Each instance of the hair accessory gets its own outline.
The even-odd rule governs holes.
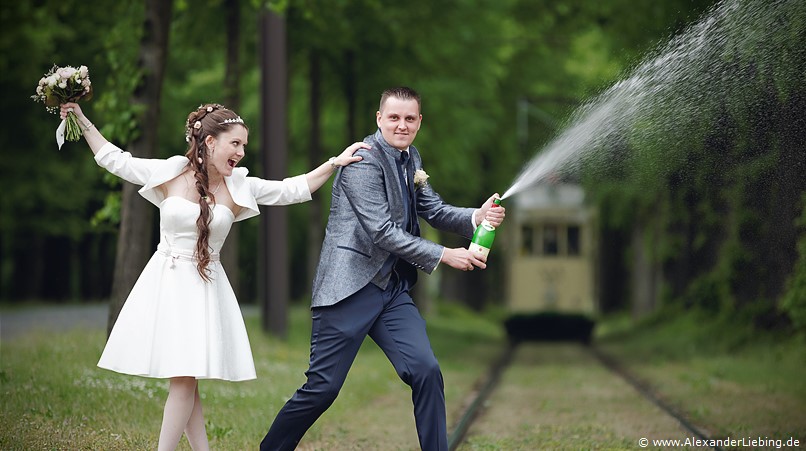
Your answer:
[[[213,112],[213,108],[212,106],[208,106],[206,109],[206,110],[208,113]]]
[[[244,122],[240,116],[236,116],[238,117],[226,119],[218,124],[219,125],[229,124],[233,123],[237,123],[244,124]]]
[[[194,124],[193,127],[195,129],[200,129],[202,125],[200,121],[197,120]]]
[[[203,164],[203,160],[200,156],[198,159],[199,164]]]

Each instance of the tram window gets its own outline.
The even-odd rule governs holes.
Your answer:
[[[530,226],[522,226],[521,231],[522,240],[521,245],[521,255],[530,255],[534,254],[533,240],[534,234],[533,228]]]
[[[579,226],[568,226],[567,231],[567,251],[569,256],[580,256],[580,230]]]
[[[558,227],[555,225],[545,225],[543,228],[543,255],[558,255]]]

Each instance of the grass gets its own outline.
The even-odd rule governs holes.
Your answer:
[[[700,312],[665,312],[637,324],[626,317],[607,318],[597,328],[596,345],[650,385],[658,395],[715,438],[768,437],[774,439],[800,438],[802,446],[806,421],[806,339],[775,332],[760,332],[731,317],[713,317]],[[70,332],[38,332],[3,342],[0,351],[0,449],[140,450],[155,449],[167,387],[166,381],[118,375],[95,367],[105,340],[103,330],[78,330]],[[519,349],[459,450],[606,449],[636,449],[639,437],[676,439],[690,436],[676,421],[639,395],[631,386],[601,366],[583,346],[559,343],[525,343]],[[201,387],[211,447],[217,450],[255,449],[280,407],[303,382],[307,366],[310,326],[309,309],[301,305],[291,309],[289,336],[285,342],[262,334],[255,316],[246,317],[259,379],[241,383],[202,380]],[[368,339],[358,356],[338,399],[302,440],[301,450],[418,450],[409,389],[400,381],[382,352]],[[442,301],[427,318],[429,334],[444,374],[449,428],[457,422],[480,380],[501,351],[505,342],[501,325],[504,312],[494,310],[481,315]],[[179,450],[191,449],[183,438]]]
[[[699,311],[684,312],[662,312],[630,328],[624,328],[621,320],[612,321],[612,330],[605,330],[598,338],[599,348],[614,357],[645,382],[665,401],[715,438],[728,437],[799,438],[803,445],[806,434],[806,340],[803,336],[779,330],[759,331],[738,315],[715,315]]]
[[[0,450],[51,449],[92,450],[156,449],[163,405],[167,394],[167,381],[122,375],[97,368],[96,363],[106,341],[102,330],[76,330],[67,333],[38,332],[3,342],[0,357],[0,388],[3,406],[0,415]],[[258,380],[245,382],[201,381],[200,385],[211,448],[219,450],[255,449],[281,406],[304,381],[304,372],[307,368],[310,327],[309,310],[302,305],[291,310],[288,340],[284,341],[262,334],[256,316],[246,318],[258,376]],[[399,379],[384,355],[371,340],[367,340],[354,364],[339,398],[307,434],[300,449],[373,449],[408,450],[418,448],[409,390]],[[441,363],[445,381],[449,425],[461,413],[465,396],[488,368],[488,363],[503,346],[503,330],[492,320],[445,303],[427,319],[433,347]],[[179,449],[191,449],[183,437]]]

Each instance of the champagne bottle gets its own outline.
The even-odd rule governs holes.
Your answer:
[[[496,228],[489,223],[485,218],[476,229],[468,249],[473,252],[480,253],[487,257],[492,247],[495,238]],[[497,208],[500,204],[501,200],[496,198],[491,208]]]

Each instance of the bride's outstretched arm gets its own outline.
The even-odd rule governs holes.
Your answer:
[[[315,192],[326,182],[338,167],[345,166],[354,162],[362,160],[362,157],[352,155],[359,149],[369,149],[371,145],[361,142],[356,142],[348,147],[339,155],[329,160],[306,174],[306,179],[311,193]]]
[[[94,154],[96,154],[108,141],[103,136],[93,123],[89,121],[83,113],[80,106],[77,103],[69,102],[61,105],[60,116],[63,120],[67,115],[68,111],[72,110],[76,116],[83,135]]]

